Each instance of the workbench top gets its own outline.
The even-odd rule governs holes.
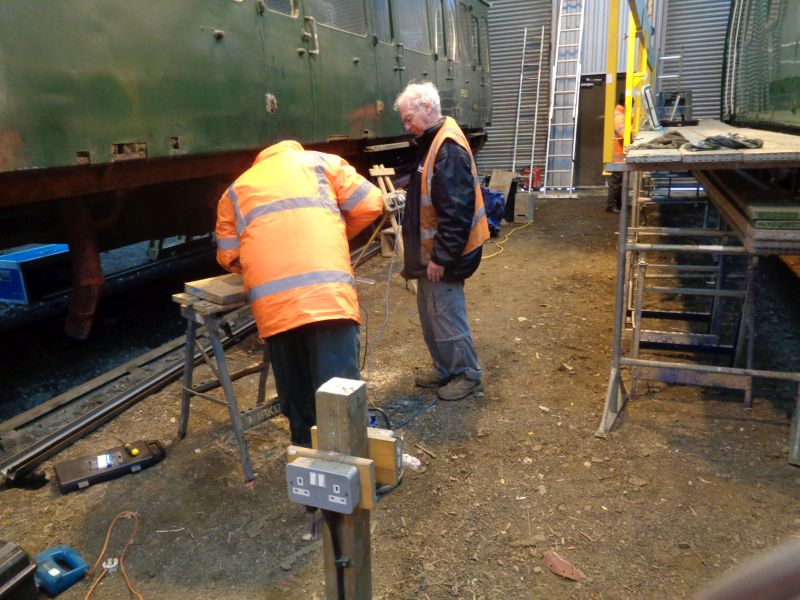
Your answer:
[[[712,169],[767,168],[781,166],[800,167],[800,136],[733,126],[716,120],[701,120],[698,125],[666,128],[660,131],[640,131],[633,140],[626,155],[624,170],[662,170],[683,171]],[[763,147],[756,149],[725,149],[701,151],[693,151],[681,149],[636,149],[637,145],[649,142],[671,131],[678,132],[692,144],[710,136],[735,134],[747,138],[757,138],[763,140]]]

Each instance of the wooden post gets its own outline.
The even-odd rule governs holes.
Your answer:
[[[371,570],[370,515],[368,511],[358,507],[351,516],[323,510],[323,542],[326,597],[332,599],[343,597],[349,600],[371,599]],[[316,404],[319,444],[321,450],[340,452],[347,455],[368,458],[367,409],[366,382],[339,378],[333,378],[321,386],[316,394]],[[332,533],[337,534],[337,544],[340,556],[335,556]],[[336,565],[336,559],[345,559],[347,566]],[[344,589],[339,589],[340,581]]]

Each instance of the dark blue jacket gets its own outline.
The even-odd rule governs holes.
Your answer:
[[[458,281],[466,279],[474,273],[480,264],[482,248],[478,248],[467,255],[461,256],[470,233],[475,206],[475,185],[471,170],[471,158],[463,148],[451,140],[445,140],[436,156],[431,185],[431,196],[437,217],[437,233],[434,241],[433,262],[445,267],[444,281]],[[426,278],[426,266],[421,262],[419,215],[421,181],[423,164],[436,134],[443,124],[441,119],[437,124],[427,130],[417,140],[419,148],[415,168],[406,189],[407,193],[406,206],[402,222],[402,234],[404,245],[404,269],[402,275],[407,279]]]

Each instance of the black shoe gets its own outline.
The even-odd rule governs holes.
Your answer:
[[[612,213],[618,213],[620,212],[620,208],[614,206],[612,207],[606,207],[605,212]]]

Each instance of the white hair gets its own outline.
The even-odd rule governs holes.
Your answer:
[[[416,108],[422,103],[429,104],[437,116],[441,113],[440,98],[437,88],[433,83],[427,81],[420,83],[409,83],[403,91],[397,98],[394,103],[394,110],[399,111],[400,103],[407,103],[410,108]]]

